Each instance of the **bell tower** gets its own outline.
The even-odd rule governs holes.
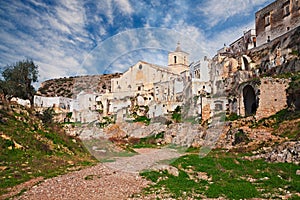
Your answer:
[[[189,70],[189,54],[181,50],[180,43],[179,41],[177,44],[177,46],[174,52],[170,52],[168,55],[168,68],[175,73],[179,74],[184,71],[187,70]]]

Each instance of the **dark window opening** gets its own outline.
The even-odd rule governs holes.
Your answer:
[[[284,17],[288,16],[289,14],[290,16],[290,6],[288,5],[287,4],[284,8]]]
[[[175,65],[177,62],[177,58],[178,57],[174,56],[174,61]]]
[[[215,110],[218,111],[222,111],[223,109],[223,108],[222,104],[215,104]]]
[[[265,26],[269,26],[270,24],[270,15],[266,15],[268,16],[265,16]]]

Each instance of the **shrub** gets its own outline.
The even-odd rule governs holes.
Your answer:
[[[231,113],[230,115],[226,116],[225,121],[234,121],[242,117],[240,116],[235,113]]]
[[[181,112],[181,107],[179,106],[177,106],[173,112],[172,115],[172,119],[175,120],[176,123],[180,122],[182,117]]]
[[[151,124],[150,123],[151,119],[146,117],[147,116],[136,116],[134,120],[132,121],[137,122],[142,122],[146,124],[147,125]]]
[[[246,134],[242,129],[239,129],[238,132],[236,132],[234,136],[234,140],[232,144],[232,145],[236,145],[241,143],[244,142],[246,143],[250,141],[250,140]]]

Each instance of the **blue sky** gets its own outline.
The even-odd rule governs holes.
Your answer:
[[[255,12],[259,9],[273,2],[273,0],[160,0],[16,0],[10,1],[0,0],[0,68],[2,69],[6,66],[27,58],[32,59],[39,67],[41,81],[52,78],[88,74],[107,73],[119,71],[123,72],[130,66],[141,60],[165,66],[167,62],[167,53],[175,49],[177,41],[180,41],[182,49],[190,53],[190,61],[196,61],[206,55],[212,57],[224,44],[229,44],[242,35],[243,31],[254,28]]]

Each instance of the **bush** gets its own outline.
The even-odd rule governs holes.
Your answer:
[[[181,114],[181,107],[179,106],[177,106],[173,112],[172,115],[172,119],[175,120],[176,123],[181,122],[182,115]]]
[[[43,123],[48,125],[54,122],[53,121],[54,112],[53,108],[47,108],[43,113],[43,114],[38,117],[42,120]]]
[[[226,116],[225,121],[234,121],[242,117],[240,116],[235,113],[231,113],[230,115]]]
[[[236,132],[234,136],[234,140],[232,144],[232,145],[236,145],[241,143],[244,142],[246,143],[250,141],[250,140],[246,134],[242,129],[239,129],[238,132]]]
[[[152,119],[150,119],[145,116],[136,116],[136,118],[132,121],[135,122],[142,122],[146,124],[147,125],[149,125],[151,120]]]

